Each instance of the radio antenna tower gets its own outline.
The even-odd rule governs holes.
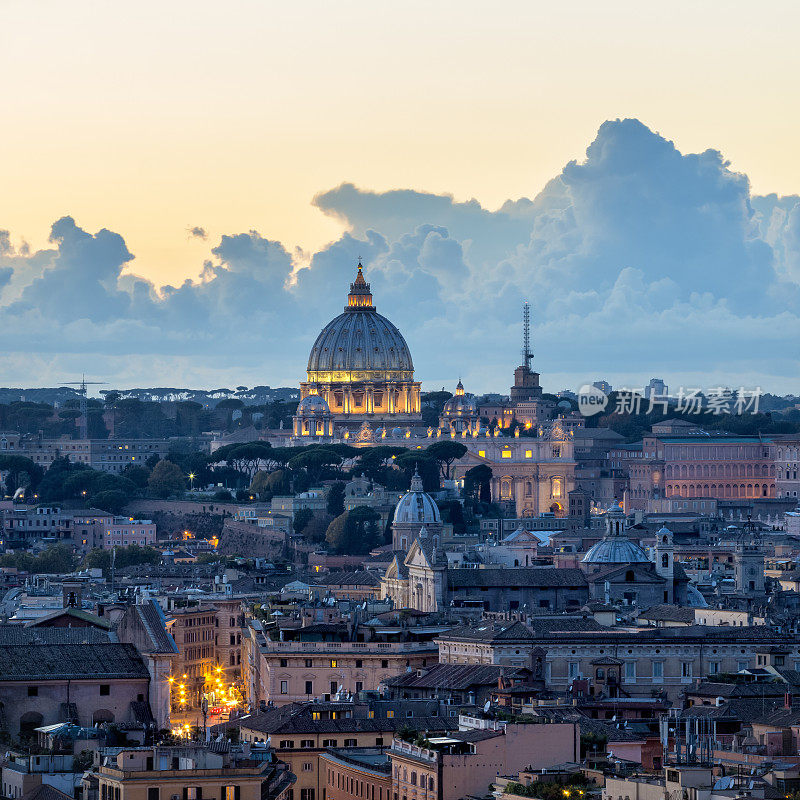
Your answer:
[[[79,395],[79,407],[80,411],[79,426],[79,434],[81,439],[86,439],[88,438],[87,391],[87,386],[92,385],[102,385],[106,382],[100,381],[86,381],[84,374],[81,381],[67,382],[63,382],[61,386],[75,386],[80,387],[75,390]]]
[[[530,304],[525,300],[523,307],[523,364],[526,370],[530,372],[530,365],[533,356],[530,350]]]

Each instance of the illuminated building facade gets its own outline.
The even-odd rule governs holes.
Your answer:
[[[487,436],[469,437],[461,440],[468,449],[467,454],[453,466],[456,479],[462,479],[467,471],[478,464],[485,464],[492,469],[491,491],[492,501],[504,505],[516,518],[537,516],[544,512],[551,512],[558,516],[566,516],[569,510],[568,495],[575,487],[575,475],[574,440],[571,431],[565,429],[557,419],[546,428],[541,428],[537,438],[521,436],[509,437]]]
[[[372,301],[372,295],[359,263],[356,279],[351,285],[347,305],[342,313],[324,327],[312,347],[307,366],[307,381],[300,383],[301,401],[295,427],[295,436],[312,436],[311,420],[315,436],[319,427],[325,431],[327,421],[350,430],[359,430],[366,422],[370,425],[415,425],[421,423],[420,383],[415,381],[413,363],[409,349],[399,330],[386,318],[378,313]],[[329,410],[306,408],[302,403],[308,396],[320,396]]]
[[[213,604],[187,604],[183,606],[173,606],[169,612],[168,627],[179,653],[172,665],[172,673],[169,678],[172,710],[178,712],[200,708],[205,697],[211,709],[234,705],[240,700],[241,673],[241,598],[215,598]]]

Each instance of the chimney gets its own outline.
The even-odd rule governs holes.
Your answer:
[[[792,701],[793,699],[791,693],[787,690],[784,696],[784,708],[788,710],[792,710]]]

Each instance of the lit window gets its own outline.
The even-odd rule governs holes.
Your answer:
[[[330,662],[330,667],[332,668],[336,668],[337,666],[337,660],[333,659],[331,659]]]
[[[532,450],[526,450],[525,453],[525,458],[532,458]]]
[[[394,716],[394,710],[390,709],[388,710],[387,711],[387,718],[393,718]]]
[[[478,453],[479,457],[485,458],[486,455],[485,450],[479,450]]]
[[[503,450],[502,453],[502,458],[511,458],[512,454],[510,450]]]

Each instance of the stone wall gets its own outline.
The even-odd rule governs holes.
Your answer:
[[[220,542],[216,552],[223,555],[236,555],[246,557],[260,557],[272,560],[283,556],[285,545],[285,534],[257,526],[250,523],[239,522],[228,519],[224,523],[220,536]]]

